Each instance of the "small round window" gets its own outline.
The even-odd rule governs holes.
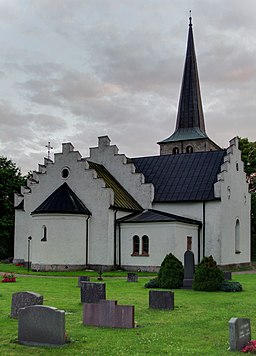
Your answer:
[[[70,173],[70,172],[68,168],[63,168],[62,171],[62,176],[65,180],[66,177],[67,179]]]

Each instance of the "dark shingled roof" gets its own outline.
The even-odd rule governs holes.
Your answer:
[[[220,171],[220,167],[223,162],[223,158],[226,152],[225,150],[219,150],[217,151],[201,152],[186,154],[156,156],[136,158],[131,159],[136,168],[136,172],[144,173],[146,183],[152,183],[155,188],[155,194],[154,201],[157,202],[195,201],[203,201],[214,200],[214,184],[217,180],[217,175]]]
[[[138,203],[122,186],[110,173],[103,165],[88,161],[89,166],[90,168],[95,170],[97,174],[98,177],[103,179],[106,185],[106,187],[113,189],[114,193],[114,207],[117,208],[127,210],[138,211],[142,211],[143,209]]]
[[[150,209],[137,214],[132,214],[128,216],[121,218],[117,220],[118,222],[133,223],[157,222],[172,222],[176,221],[184,223],[192,224],[201,226],[201,222],[197,220],[192,219],[164,212],[152,209]]]
[[[31,213],[32,214],[62,213],[63,214],[67,213],[72,214],[78,214],[91,215],[90,211],[86,207],[83,203],[71,189],[66,182],[65,182],[48,197],[40,206]]]

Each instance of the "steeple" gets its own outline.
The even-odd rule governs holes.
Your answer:
[[[194,128],[196,127],[205,132],[204,116],[203,113],[201,97],[199,80],[194,42],[192,26],[192,19],[190,15],[189,20],[189,27],[188,36],[187,47],[184,70],[179,103],[176,125],[176,130],[182,128]]]
[[[160,154],[183,153],[189,153],[197,151],[206,151],[220,149],[219,146],[209,139],[206,133],[202,104],[199,79],[193,34],[192,23],[192,18],[190,13],[186,55],[183,75],[179,102],[177,115],[175,132],[168,138],[158,143],[160,146]]]

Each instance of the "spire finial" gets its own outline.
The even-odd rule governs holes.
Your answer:
[[[192,17],[191,10],[189,10],[189,16],[190,14],[189,19],[189,25],[191,28],[192,24]]]

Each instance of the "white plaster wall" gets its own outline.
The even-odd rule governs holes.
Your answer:
[[[14,263],[16,259],[17,260],[22,260],[27,261],[27,251],[28,237],[30,236],[27,230],[27,224],[24,224],[24,220],[26,217],[25,212],[21,210],[15,210],[15,224],[14,245]]]
[[[54,163],[45,160],[46,167],[38,167],[44,173],[34,173],[34,179],[39,183],[28,181],[28,185],[31,190],[31,193],[24,195],[24,201],[25,215],[24,222],[27,226],[27,231],[32,231],[32,218],[30,214],[34,210],[51,194],[61,185],[66,182],[82,201],[92,214],[89,223],[90,228],[89,235],[89,264],[102,264],[109,265],[113,264],[113,241],[114,221],[113,212],[108,208],[114,203],[114,195],[112,189],[106,188],[103,180],[98,178],[94,170],[89,169],[87,162],[83,160],[78,152],[74,151],[72,144],[63,144],[63,152],[54,155],[55,160]],[[70,170],[70,174],[66,179],[62,178],[62,169],[66,167]],[[19,234],[18,221],[16,221],[16,226],[17,234]],[[53,251],[59,260],[58,251]],[[35,230],[33,225],[32,239]],[[73,261],[75,265],[79,261]]]
[[[175,255],[184,264],[184,254],[187,248],[187,236],[192,236],[192,250],[195,255],[195,260],[197,260],[197,235],[198,231],[197,226],[172,222],[173,223],[121,223],[121,261],[122,265],[131,266],[160,266],[166,254],[171,253]],[[144,235],[149,236],[149,257],[143,256],[131,256],[133,249],[133,236],[137,234],[140,238]]]
[[[33,264],[67,264],[71,265],[78,264],[85,264],[86,254],[86,217],[77,215],[33,215],[33,224],[31,246],[31,255],[30,259]],[[42,242],[42,226],[45,225],[47,229],[47,241]]]
[[[154,188],[152,184],[145,184],[145,178],[143,174],[139,173],[135,173],[135,166],[127,161],[127,157],[123,154],[118,154],[118,148],[114,145],[110,145],[110,140],[107,135],[99,138],[98,147],[90,148],[90,156],[88,160],[104,165],[109,171],[116,179],[137,201],[141,206],[145,209],[151,208],[151,204],[153,200],[154,196]]]
[[[225,163],[222,167],[222,171],[219,176],[219,180],[216,185],[222,201],[221,208],[221,219],[222,241],[222,264],[247,263],[251,261],[250,240],[250,212],[251,204],[250,195],[248,191],[248,186],[241,159],[241,153],[238,149],[238,139],[236,138],[231,141],[231,145],[228,150],[228,154],[226,158]],[[235,254],[235,226],[237,217],[240,222],[240,254]]]

